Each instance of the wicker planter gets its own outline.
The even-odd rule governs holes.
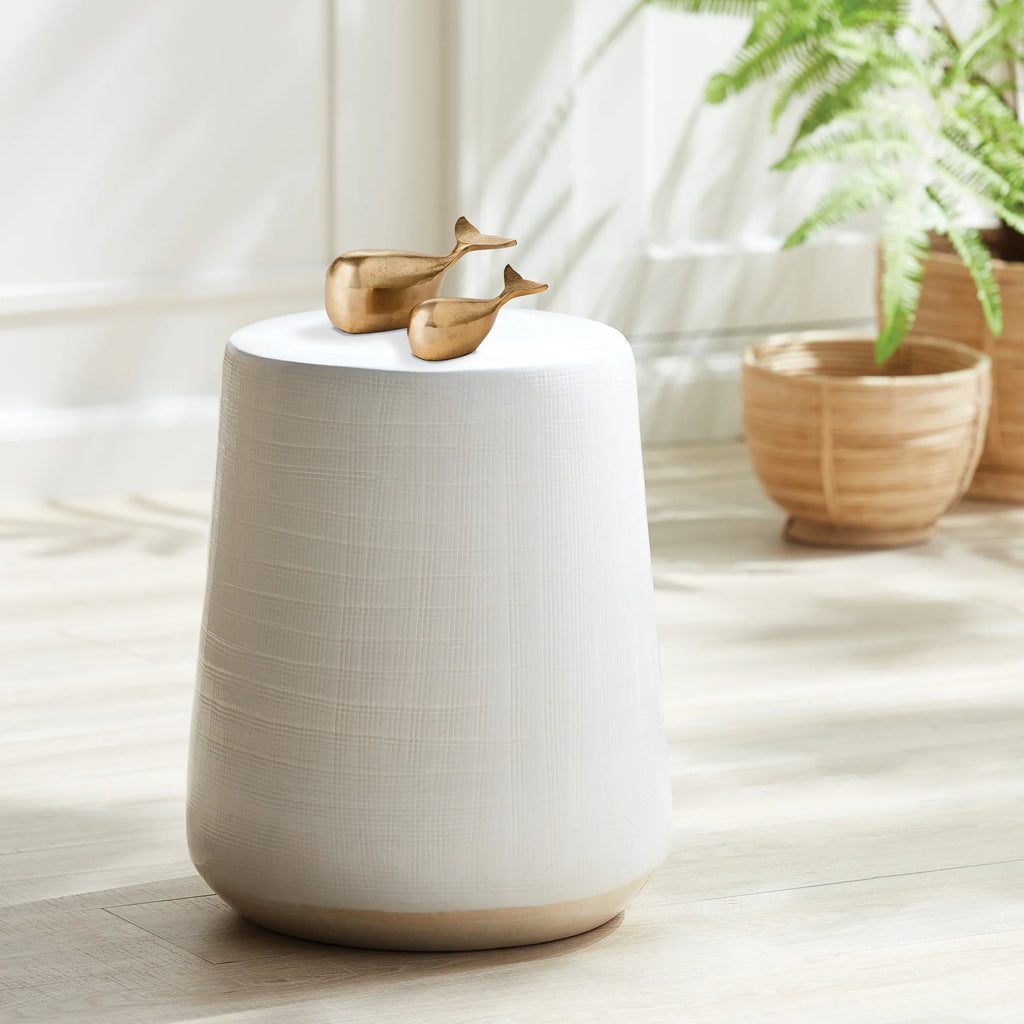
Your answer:
[[[768,495],[791,515],[783,532],[788,539],[816,545],[860,547],[894,547],[918,542],[929,536],[937,520],[964,492],[980,456],[991,392],[990,361],[983,353],[948,341],[921,338],[909,339],[883,368],[873,362],[872,339],[830,334],[782,335],[750,347],[745,354],[742,377],[744,428],[753,467]]]
[[[957,341],[987,353],[992,360],[993,392],[991,413],[980,464],[967,493],[981,499],[1024,502],[1024,264],[994,260],[994,274],[1002,292],[1004,324],[1002,336],[994,339],[988,329],[978,301],[974,281],[957,256],[933,249],[942,242],[936,240],[927,262],[920,303],[913,334]]]

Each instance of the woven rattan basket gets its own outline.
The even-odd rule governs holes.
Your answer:
[[[1004,325],[1002,335],[993,339],[979,305],[975,283],[957,256],[934,251],[927,261],[914,334],[958,341],[988,354],[992,361],[993,393],[991,414],[979,467],[969,488],[970,496],[984,499],[1024,502],[1024,264],[993,260],[994,273],[1002,294]]]
[[[939,518],[964,492],[980,456],[991,394],[990,360],[978,351],[945,340],[917,338],[907,341],[882,368],[874,364],[873,339],[830,334],[796,334],[773,337],[746,350],[742,375],[743,415],[747,444],[755,472],[768,495],[790,514],[784,536],[795,541],[829,546],[892,547],[925,540]]]

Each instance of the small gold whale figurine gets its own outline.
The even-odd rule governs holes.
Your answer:
[[[516,239],[481,234],[465,217],[460,217],[455,226],[456,245],[447,256],[431,256],[408,252],[387,250],[365,250],[348,252],[336,258],[327,271],[325,290],[325,305],[329,319],[334,326],[349,333],[367,333],[407,327],[412,309],[419,303],[437,296],[445,272],[462,256],[469,251],[497,249],[516,245]]]
[[[445,360],[467,355],[478,347],[493,327],[499,309],[512,298],[538,293],[547,289],[548,285],[523,279],[509,264],[504,269],[504,289],[495,299],[431,298],[416,306],[409,321],[408,333],[411,350],[415,356],[425,360]]]

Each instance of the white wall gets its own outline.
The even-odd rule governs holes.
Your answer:
[[[740,432],[737,384],[740,351],[753,337],[807,326],[870,327],[875,243],[866,230],[838,232],[810,247],[780,255],[779,243],[809,209],[808,200],[830,180],[830,173],[776,174],[767,169],[782,153],[792,122],[773,136],[767,129],[771,93],[761,90],[716,108],[702,103],[703,84],[730,56],[745,32],[741,22],[646,8],[630,0],[526,0],[510,4],[461,0],[460,187],[466,205],[477,210],[487,229],[518,233],[522,241],[513,259],[525,275],[553,282],[538,304],[608,321],[630,337],[637,357],[644,436],[648,442],[734,437]]]
[[[208,480],[212,472],[220,359],[227,334],[244,322],[321,304],[323,267],[338,252],[359,246],[445,249],[456,214],[465,213],[485,231],[516,234],[521,244],[512,253],[478,254],[449,279],[451,287],[474,295],[495,292],[504,260],[553,286],[536,304],[609,321],[628,333],[638,354],[645,433],[650,440],[731,436],[738,431],[735,385],[738,350],[748,338],[774,326],[862,321],[870,315],[870,240],[851,234],[809,251],[780,257],[774,250],[808,184],[767,178],[762,169],[782,141],[762,138],[763,102],[756,96],[727,108],[705,109],[698,101],[703,80],[736,39],[736,28],[653,10],[634,14],[632,0],[267,0],[176,0],[171,5],[121,0],[40,0],[0,6],[0,225],[0,497],[175,486]]]
[[[170,4],[130,0],[38,0],[0,5],[0,225],[0,496],[30,496],[179,485],[211,479],[220,365],[226,335],[245,322],[321,304],[324,266],[337,252],[367,241],[428,247],[436,243],[440,181],[440,3],[402,0],[383,6],[349,0],[177,0]]]

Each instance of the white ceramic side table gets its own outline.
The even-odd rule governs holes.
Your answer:
[[[320,311],[257,323],[236,333],[227,348],[208,581],[190,755],[188,827],[192,859],[209,885],[248,919],[289,934],[342,944],[398,949],[466,949],[539,942],[595,928],[622,910],[666,854],[670,812],[633,363],[627,342],[609,326],[550,312],[504,310],[483,346],[467,358],[433,363],[412,357],[403,331],[351,337],[333,329]]]

